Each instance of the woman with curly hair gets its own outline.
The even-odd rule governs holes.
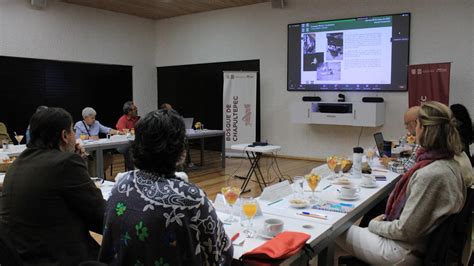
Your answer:
[[[224,230],[223,225],[216,215],[215,210],[203,191],[195,185],[184,181],[175,176],[176,165],[182,163],[185,157],[185,125],[180,116],[173,110],[157,110],[148,114],[138,122],[135,128],[135,140],[132,146],[132,154],[137,170],[128,172],[117,182],[107,203],[103,240],[99,260],[112,265],[227,265],[231,263],[233,251],[232,245]]]

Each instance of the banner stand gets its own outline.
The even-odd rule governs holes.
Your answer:
[[[223,94],[223,129],[225,132],[226,156],[233,157],[244,157],[245,153],[233,151],[229,148],[235,144],[253,143],[256,139],[256,114],[257,92],[257,72],[253,71],[224,71]]]
[[[438,63],[426,64],[410,65],[408,68],[408,81],[409,103],[409,107],[418,106],[428,101],[437,101],[449,106],[450,69],[451,63]]]

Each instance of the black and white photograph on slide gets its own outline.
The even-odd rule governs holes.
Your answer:
[[[315,33],[312,33],[308,34],[304,34],[303,37],[303,41],[304,45],[303,46],[303,50],[304,54],[314,54],[316,51],[316,44],[315,37],[316,39]]]
[[[317,53],[313,54],[305,54],[304,57],[304,62],[303,71],[316,71],[318,67],[319,67],[323,64],[324,60],[324,54],[322,53]]]
[[[337,33],[328,33],[326,34],[327,40],[327,47],[326,60],[342,60],[343,58],[343,35],[342,31]]]
[[[317,80],[336,81],[341,79],[341,63],[339,62],[323,62],[320,67],[317,68]]]

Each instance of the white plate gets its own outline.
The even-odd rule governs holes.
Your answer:
[[[351,197],[345,197],[339,194],[337,197],[338,197],[338,199],[351,201],[359,199],[359,195],[358,194]]]
[[[360,183],[360,186],[366,188],[376,188],[378,186],[377,183],[368,184],[362,183]]]
[[[309,201],[305,200],[300,200],[305,202],[300,203],[292,203],[290,199],[289,203],[291,207],[299,209],[303,208],[307,208],[305,207],[309,206]]]

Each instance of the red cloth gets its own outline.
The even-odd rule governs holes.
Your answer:
[[[139,116],[132,118],[129,119],[127,115],[122,115],[119,119],[116,125],[116,129],[122,131],[120,130],[126,129],[130,129],[135,128],[135,124],[137,123],[140,118]]]
[[[310,237],[310,235],[304,233],[296,232],[285,231],[258,247],[242,255],[240,259],[245,261],[249,260],[260,259],[273,259],[275,260],[287,258],[295,254],[302,249],[306,242]],[[257,263],[261,265],[261,263]]]
[[[386,207],[385,216],[387,221],[392,221],[399,218],[407,200],[406,191],[412,175],[418,170],[428,165],[437,160],[448,158],[452,158],[454,156],[452,154],[442,153],[444,152],[432,151],[426,152],[423,148],[419,148],[417,152],[417,160],[416,164],[403,175],[396,185],[394,189],[391,193],[388,200]]]

